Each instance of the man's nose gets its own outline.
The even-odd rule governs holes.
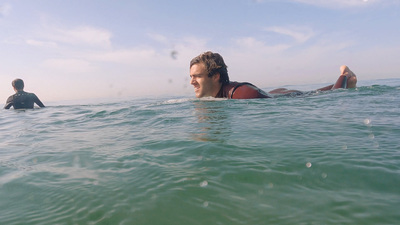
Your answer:
[[[192,86],[195,82],[195,81],[194,77],[191,77],[190,79],[190,83]]]

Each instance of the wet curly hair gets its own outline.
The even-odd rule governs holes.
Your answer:
[[[195,64],[202,63],[205,65],[208,75],[208,77],[211,77],[217,73],[221,74],[220,75],[220,83],[225,84],[229,83],[229,78],[227,69],[227,65],[224,62],[223,58],[220,54],[211,52],[212,51],[207,51],[197,56],[191,60],[190,64],[190,68]]]

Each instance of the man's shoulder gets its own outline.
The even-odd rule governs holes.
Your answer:
[[[269,98],[270,96],[259,88],[252,84],[247,82],[232,82],[232,88],[230,92],[230,98],[235,99],[243,99],[262,98]]]
[[[7,102],[9,102],[13,100],[16,95],[17,94],[14,94],[12,95],[7,98]]]

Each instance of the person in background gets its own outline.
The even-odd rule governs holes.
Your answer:
[[[44,105],[34,93],[29,93],[24,91],[24,83],[22,79],[14,79],[16,80],[12,81],[12,85],[16,93],[8,98],[5,105],[4,109],[10,109],[11,105],[15,109],[33,109],[34,107],[34,103],[35,103],[40,107],[45,107]]]
[[[287,95],[294,96],[303,94],[303,92],[296,90],[290,90],[283,88],[275,89],[267,93],[250,83],[246,82],[230,82],[228,74],[227,67],[221,55],[220,54],[207,51],[193,58],[190,63],[190,78],[191,76],[190,84],[193,85],[195,94],[197,98],[206,97],[224,98],[233,99],[270,98],[275,95]],[[324,91],[342,88],[355,88],[357,81],[357,79],[354,73],[346,66],[341,66],[340,68],[341,74],[335,84],[318,89],[318,91]]]

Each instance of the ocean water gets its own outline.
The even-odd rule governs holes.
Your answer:
[[[362,82],[356,89],[307,94],[303,96],[245,100],[195,99],[191,96],[156,98],[137,98],[103,103],[67,104],[53,104],[44,109],[26,110],[0,110],[0,224],[372,224],[400,224],[400,79]]]

